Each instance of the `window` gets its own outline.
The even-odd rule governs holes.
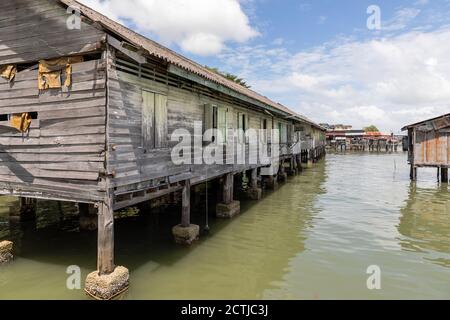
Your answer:
[[[216,129],[221,132],[222,142],[227,142],[228,128],[231,123],[229,119],[229,115],[231,112],[228,107],[220,106],[216,106],[208,104],[205,107],[205,125],[204,130],[212,129]],[[212,138],[212,142],[216,142],[216,138],[214,135]]]
[[[143,98],[142,115],[142,146],[149,149],[156,148],[163,148],[167,147],[167,96],[147,91],[142,91]]]
[[[267,143],[268,132],[267,131],[267,119],[261,119],[261,130],[262,128],[261,137],[261,142],[266,143]]]
[[[278,123],[280,139],[280,143],[287,143],[287,128],[286,124],[280,122]]]
[[[245,140],[245,133],[246,131],[249,127],[249,120],[248,115],[244,113],[238,112],[237,115],[238,120],[239,138],[239,142],[244,142]]]

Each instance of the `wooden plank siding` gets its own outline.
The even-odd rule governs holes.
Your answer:
[[[448,130],[430,131],[426,132],[415,129],[414,134],[415,138],[413,164],[416,166],[441,166],[446,167],[450,166],[450,133]]]
[[[55,1],[49,0],[2,0],[2,9],[0,13],[0,65],[39,61],[37,60],[90,52],[100,49],[101,41],[105,40],[105,33],[84,22],[81,25],[81,29],[68,30],[66,21],[70,16],[62,6]]]
[[[161,182],[168,181],[170,177],[189,173],[194,184],[206,180],[206,174],[210,178],[222,175],[229,172],[250,169],[251,165],[176,165],[171,162],[171,150],[178,142],[170,142],[170,134],[178,129],[187,129],[193,137],[194,131],[194,122],[208,122],[208,116],[205,117],[206,106],[216,106],[221,110],[226,110],[226,116],[218,112],[220,125],[225,121],[228,129],[238,129],[238,115],[246,114],[247,128],[261,129],[261,120],[266,118],[268,127],[272,129],[272,122],[282,123],[288,126],[292,125],[290,121],[279,118],[274,119],[263,112],[247,108],[243,105],[224,98],[217,94],[197,92],[193,91],[188,83],[184,83],[182,79],[169,79],[168,75],[164,75],[164,67],[154,66],[155,70],[161,68],[159,72],[153,73],[153,79],[138,77],[144,71],[131,61],[125,61],[124,57],[111,60],[108,65],[109,89],[108,93],[109,142],[114,148],[109,148],[108,172],[114,172],[112,183],[118,194],[137,189],[143,186],[153,186]],[[154,141],[156,137],[160,137],[161,133],[147,123],[166,123],[161,129],[164,134],[165,146],[156,144],[154,148],[147,148],[142,141]],[[159,97],[165,101],[159,105],[166,105],[167,110],[158,121],[157,116],[155,97]],[[285,154],[289,154],[287,143],[282,148]],[[151,67],[147,66],[145,71],[149,76]]]
[[[0,121],[0,194],[28,195],[33,197],[88,202],[103,201],[106,188],[101,177],[105,172],[106,70],[105,60],[88,57],[85,62],[74,64],[72,68],[72,83],[69,88],[65,87],[39,91],[38,86],[38,73],[36,69],[19,71],[11,83],[0,77],[0,111],[3,121]],[[65,9],[55,1],[47,0],[2,0],[2,10],[0,14],[0,65],[26,63],[30,65],[37,64],[39,60],[71,55],[78,55],[98,51],[105,36],[103,32],[82,21],[81,30],[69,30],[66,26],[67,13]],[[5,119],[8,115],[27,112],[36,114],[38,119],[33,119],[29,132],[25,135],[12,128]]]

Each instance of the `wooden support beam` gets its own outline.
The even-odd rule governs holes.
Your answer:
[[[254,188],[254,189],[258,188],[258,172],[257,174],[258,169],[256,168],[254,169],[252,169],[250,174],[249,185],[250,188]]]
[[[189,227],[190,225],[190,193],[191,185],[190,180],[186,180],[183,187],[182,192],[182,209],[181,226],[184,227]]]
[[[444,183],[448,183],[449,179],[448,174],[448,168],[441,168],[441,182]]]
[[[234,177],[233,173],[229,173],[225,175],[223,185],[223,203],[226,204],[230,204],[233,200],[233,191]]]
[[[410,179],[413,181],[417,181],[417,167],[416,167],[413,165],[411,165],[410,170]]]
[[[113,202],[112,197],[109,196],[106,202],[99,203],[98,206],[99,213],[98,214],[98,258],[97,262],[99,275],[105,275],[109,274],[113,272],[115,268],[114,261],[114,227],[113,206]]]

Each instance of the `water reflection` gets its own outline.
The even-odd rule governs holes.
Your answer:
[[[406,238],[402,238],[400,243],[403,250],[410,251],[421,252],[425,254],[425,259],[442,266],[450,267],[450,232],[449,228],[450,214],[450,201],[447,184],[442,184],[435,188],[423,188],[416,185],[416,183],[410,183],[408,198],[405,205],[401,210],[400,222],[398,226],[398,231]]]
[[[179,222],[181,209],[176,206],[153,210],[140,215],[121,214],[115,225],[116,262],[130,268],[132,287],[126,298],[141,299],[203,299],[218,298],[227,299],[262,299],[266,290],[279,287],[283,276],[290,267],[289,260],[305,250],[305,240],[314,224],[314,218],[316,213],[315,200],[319,194],[324,192],[323,185],[325,178],[323,163],[280,186],[276,191],[267,193],[260,202],[242,200],[242,214],[234,220],[216,220],[213,215],[215,193],[210,191],[209,205],[211,233],[203,235],[199,243],[189,249],[173,245],[171,227]],[[67,266],[73,264],[80,266],[84,275],[95,268],[96,258],[96,233],[79,232],[76,208],[74,204],[42,201],[38,203],[37,221],[34,225],[9,223],[9,209],[18,205],[16,198],[5,198],[0,199],[0,238],[14,240],[16,261],[3,270],[0,298],[85,298],[83,292],[69,291],[64,287]],[[204,226],[205,222],[206,201],[200,201],[193,211],[192,222]]]

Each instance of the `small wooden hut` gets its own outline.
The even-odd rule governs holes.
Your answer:
[[[443,115],[406,126],[401,130],[408,131],[408,160],[411,167],[411,180],[417,180],[417,168],[422,167],[435,167],[438,171],[438,176],[442,182],[448,182],[448,169],[450,166],[450,113]]]

